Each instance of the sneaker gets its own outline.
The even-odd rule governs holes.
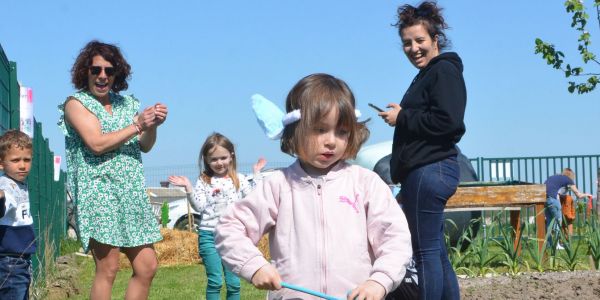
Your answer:
[[[559,243],[558,242],[556,249],[559,250],[564,250],[564,247]]]

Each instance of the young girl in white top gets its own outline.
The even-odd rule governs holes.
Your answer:
[[[267,162],[262,158],[253,166],[254,176],[253,180],[236,171],[236,161],[234,147],[230,140],[218,133],[214,133],[208,136],[201,149],[199,159],[203,170],[193,190],[189,179],[184,176],[169,176],[169,182],[178,186],[184,186],[188,195],[188,200],[193,208],[202,214],[198,233],[199,253],[205,266],[207,278],[206,299],[211,300],[219,300],[222,283],[222,277],[224,271],[228,300],[240,299],[240,279],[222,265],[221,260],[215,248],[214,235],[215,226],[219,218],[225,211],[228,206],[247,195],[253,187],[255,180],[259,179],[260,171]]]
[[[303,293],[281,287],[281,281],[336,297],[351,299],[380,299],[400,284],[411,255],[410,235],[405,217],[386,184],[374,172],[344,161],[354,157],[369,134],[365,125],[357,121],[354,96],[348,86],[341,80],[326,74],[314,74],[301,79],[288,94],[281,143],[282,151],[298,158],[292,165],[265,178],[250,195],[238,202],[222,216],[216,228],[216,246],[226,266],[258,288],[271,290],[268,299],[318,299]],[[267,261],[255,246],[264,233],[269,235],[271,262]]]

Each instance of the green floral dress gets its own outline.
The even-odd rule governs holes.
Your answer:
[[[58,107],[62,115],[58,123],[65,136],[68,185],[72,194],[77,214],[77,221],[84,250],[88,252],[89,242],[92,238],[101,243],[119,247],[133,247],[153,243],[162,239],[157,221],[146,194],[140,148],[137,135],[115,150],[97,156],[87,148],[78,134],[64,119],[64,103]],[[113,132],[131,125],[134,117],[140,106],[139,101],[132,96],[122,96],[111,92],[112,116],[89,92],[81,91],[71,96],[76,99],[99,119],[103,133]]]

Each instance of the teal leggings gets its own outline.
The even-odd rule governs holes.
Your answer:
[[[215,247],[214,237],[214,233],[210,231],[200,230],[198,243],[199,247],[199,253],[203,261],[205,267],[207,279],[206,298],[208,300],[220,300],[220,292],[222,285],[222,277],[224,272],[227,293],[226,297],[227,300],[240,300],[240,279],[223,265],[220,257]]]

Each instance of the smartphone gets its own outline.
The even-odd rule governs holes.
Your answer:
[[[381,108],[371,103],[368,103],[368,105],[379,112],[383,112],[385,111]]]

